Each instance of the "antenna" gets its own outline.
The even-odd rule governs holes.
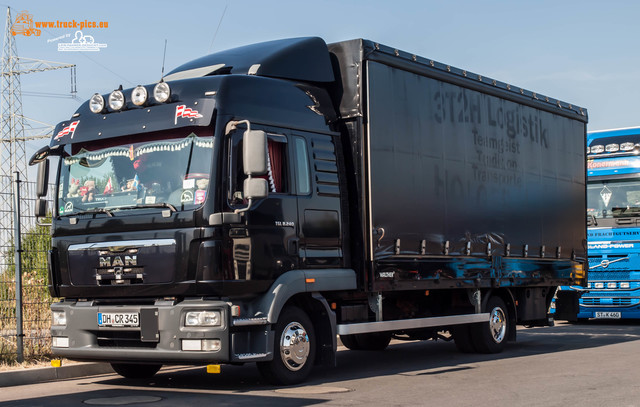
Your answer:
[[[208,50],[208,53],[210,53],[213,46],[213,44],[216,38],[220,27],[226,12],[228,5],[228,3],[227,3],[224,9],[222,14],[215,32],[211,42],[210,46]]]
[[[163,55],[163,59],[161,73],[161,82],[164,75],[165,61],[166,57],[167,39],[165,39],[164,51]]]

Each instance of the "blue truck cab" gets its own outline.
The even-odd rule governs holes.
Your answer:
[[[587,209],[589,277],[587,288],[573,287],[563,287],[563,290],[583,291],[579,304],[578,319],[631,319],[640,318],[640,127],[589,132],[587,143]]]

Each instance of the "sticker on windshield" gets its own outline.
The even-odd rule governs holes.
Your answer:
[[[183,189],[193,189],[195,186],[195,179],[187,179],[183,180]]]
[[[63,210],[64,213],[71,212],[74,210],[74,207],[72,202],[67,202],[64,207]]]
[[[612,191],[605,185],[601,191],[600,194],[601,197],[605,206],[608,206],[611,198],[612,196]]]
[[[195,204],[200,204],[204,202],[205,200],[206,195],[206,191],[204,190],[196,190],[195,193]]]
[[[188,203],[193,202],[194,198],[194,196],[193,191],[189,190],[186,190],[182,192],[181,197],[181,203]]]

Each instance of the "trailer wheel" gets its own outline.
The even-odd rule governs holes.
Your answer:
[[[145,378],[149,378],[155,375],[159,371],[162,366],[161,364],[139,364],[117,363],[111,363],[113,370],[118,374],[126,378],[134,379]]]
[[[361,350],[361,348],[357,340],[357,339],[356,335],[340,335],[340,339],[343,345],[346,347],[351,350]]]
[[[275,337],[273,353],[273,361],[256,363],[262,376],[271,383],[279,385],[289,385],[303,382],[309,376],[315,359],[316,345],[316,339],[314,329],[310,319],[305,312],[296,307],[289,307],[283,310],[275,327]]]
[[[463,353],[475,353],[476,351],[471,333],[470,325],[459,325],[451,328],[451,333],[454,339],[455,344],[459,351]]]
[[[490,318],[489,322],[479,324],[475,324],[471,328],[471,337],[478,352],[485,353],[498,353],[503,350],[506,342],[509,330],[509,325],[508,310],[503,300],[498,297],[491,297],[487,303],[487,310],[490,314]]]

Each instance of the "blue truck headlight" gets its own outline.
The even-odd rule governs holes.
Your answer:
[[[185,326],[190,327],[215,326],[221,326],[221,316],[220,311],[191,311],[186,313],[185,322]]]
[[[66,319],[66,315],[65,311],[52,311],[52,325],[57,326],[66,326],[67,322]]]

